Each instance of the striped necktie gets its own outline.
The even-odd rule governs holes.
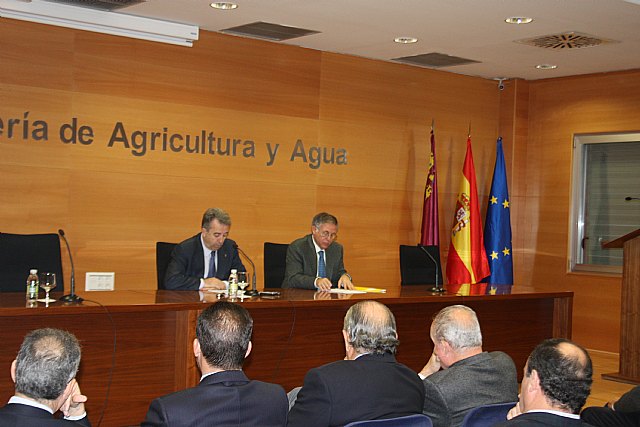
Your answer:
[[[322,250],[318,252],[319,256],[318,265],[318,275],[321,279],[322,278],[326,277],[326,268],[324,256],[324,251]]]

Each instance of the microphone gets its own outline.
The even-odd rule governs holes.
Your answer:
[[[244,295],[252,296],[259,295],[259,293],[256,288],[256,270],[255,265],[249,256],[236,244],[234,244],[234,248],[239,251],[239,253],[245,257],[249,262],[251,265],[253,270],[252,281],[252,289],[244,292]]]
[[[636,200],[640,200],[640,198],[636,197],[632,197],[629,196],[625,197],[626,202],[627,201]]]
[[[58,233],[63,239],[66,245],[71,265],[70,288],[70,293],[61,297],[60,300],[64,302],[71,303],[80,303],[84,300],[82,298],[75,294],[75,273],[73,260],[72,255],[70,250],[70,246],[63,230],[59,228]]]
[[[445,290],[439,282],[439,267],[438,263],[432,255],[423,245],[419,244],[417,246],[426,254],[433,263],[435,267],[435,287],[431,289],[431,292],[443,293],[446,291]]]

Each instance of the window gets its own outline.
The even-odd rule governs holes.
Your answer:
[[[620,133],[618,134],[594,134],[574,136],[572,209],[571,218],[572,228],[571,232],[570,271],[585,271],[621,273],[623,256],[622,249],[602,249],[601,244],[640,228],[640,133]]]

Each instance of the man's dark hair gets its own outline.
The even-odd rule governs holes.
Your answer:
[[[557,339],[548,339],[539,344],[533,351],[529,357],[525,374],[528,378],[535,369],[538,375],[543,392],[552,404],[577,415],[585,403],[590,392],[592,381],[592,363],[588,352],[582,347],[568,340],[559,338]],[[576,348],[576,352],[563,351],[560,347],[565,343]]]
[[[227,212],[220,208],[209,208],[204,212],[202,219],[202,228],[209,230],[210,228],[210,224],[212,220],[216,219],[222,224],[227,226],[231,226],[231,218]]]
[[[395,317],[388,307],[376,301],[361,301],[350,307],[344,319],[343,328],[347,333],[348,337],[348,342],[355,348],[358,353],[367,353],[382,354],[386,353],[395,354],[399,343],[397,338]]]
[[[16,358],[16,374],[15,391],[36,400],[55,400],[63,393],[67,385],[75,376],[78,370],[81,356],[81,350],[78,341],[74,335],[65,331],[49,328],[35,330],[26,335]]]
[[[253,321],[248,311],[242,306],[225,301],[220,301],[206,308],[197,319],[196,335],[203,355],[209,365],[227,370],[241,369],[251,337],[253,325]]]
[[[329,223],[338,226],[338,221],[336,217],[335,216],[325,212],[322,212],[315,215],[312,220],[312,226],[319,228],[322,224]]]

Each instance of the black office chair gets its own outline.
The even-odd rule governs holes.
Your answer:
[[[437,263],[438,279],[439,286],[443,285],[442,271],[440,261],[439,246],[424,246],[421,248],[417,246],[400,245],[399,249],[400,259],[401,285],[436,284],[436,266],[433,261],[424,251],[425,250],[429,252]]]
[[[174,248],[177,244],[176,243],[160,242],[156,242],[156,259],[157,281],[157,290],[165,289],[164,284],[164,280],[167,268],[169,263],[171,259],[171,255]]]
[[[57,233],[39,234],[20,234],[0,233],[0,292],[25,292],[26,286],[26,280],[30,269],[37,269],[39,273],[46,272],[56,273],[57,286],[55,290],[64,292],[64,282],[61,257],[61,250],[59,237]]]
[[[286,265],[286,255],[289,244],[284,244],[265,242],[264,245],[264,288],[281,288],[284,280]]]

